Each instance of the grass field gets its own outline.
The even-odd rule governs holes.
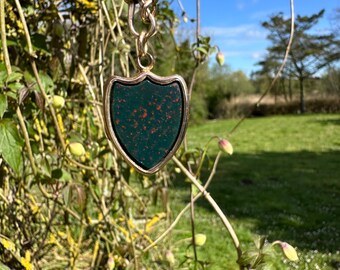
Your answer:
[[[250,119],[245,121],[229,139],[234,147],[234,154],[230,157],[226,155],[221,159],[216,175],[208,190],[231,221],[241,241],[243,249],[247,249],[258,235],[267,235],[269,241],[280,240],[285,241],[297,248],[300,259],[297,263],[287,263],[284,269],[340,269],[340,115],[307,115],[303,116],[284,116]],[[201,198],[196,206],[196,232],[207,234],[206,245],[198,248],[198,259],[212,261],[210,269],[236,269],[236,254],[229,236],[211,207]],[[236,120],[211,121],[203,125],[189,128],[188,139],[190,148],[201,147],[214,135],[225,137],[235,124]],[[174,181],[171,196],[171,203],[175,215],[189,200],[189,184],[179,177]],[[190,236],[190,222],[188,212],[174,230],[173,235],[178,259],[185,251],[185,246],[179,240]],[[212,157],[218,153],[217,144],[212,145],[208,153]]]

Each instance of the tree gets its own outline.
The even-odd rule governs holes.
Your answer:
[[[299,83],[300,99],[300,108],[302,114],[305,110],[304,99],[304,84],[305,80],[313,76],[319,71],[331,63],[339,59],[340,55],[339,47],[340,43],[334,34],[313,33],[311,30],[323,16],[325,12],[324,9],[317,13],[307,16],[297,16],[295,23],[295,31],[293,43],[289,55],[288,63],[285,69],[285,73],[298,79]],[[291,25],[290,23],[290,19],[285,19],[283,13],[278,13],[278,14],[271,16],[268,21],[263,22],[262,26],[271,32],[267,37],[272,43],[271,47],[268,48],[268,54],[264,62],[273,61],[279,61],[283,58],[289,38]]]
[[[338,67],[334,67],[330,66],[327,70],[327,72],[321,77],[322,86],[321,86],[325,92],[332,95],[338,95],[336,96],[340,97],[340,68]]]
[[[267,58],[257,63],[257,65],[262,66],[261,70],[259,70],[255,72],[254,71],[252,75],[255,79],[256,77],[257,85],[261,85],[261,81],[265,80],[266,82],[266,89],[268,88],[275,76],[279,69],[281,64],[278,59],[271,58],[270,56],[267,56]],[[271,89],[271,93],[274,94],[275,98],[275,103],[277,100],[277,98],[280,91],[282,92],[286,101],[287,101],[287,95],[285,85],[285,81],[288,77],[290,82],[290,76],[286,72],[282,72],[280,80],[280,85],[276,84]],[[289,96],[291,100],[292,98],[292,94],[291,87],[289,87]]]
[[[255,90],[252,84],[244,73],[240,70],[236,71],[232,71],[229,65],[218,66],[219,65],[215,64],[206,71],[209,72],[202,77],[202,83],[197,83],[197,87],[199,92],[204,92],[208,107],[209,115],[210,118],[218,118],[225,117],[224,111],[227,104],[234,98],[240,95],[254,93]]]

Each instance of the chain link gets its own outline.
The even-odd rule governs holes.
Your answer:
[[[129,5],[128,14],[128,23],[131,33],[135,36],[136,40],[137,58],[137,63],[139,67],[142,71],[148,71],[152,69],[154,64],[154,59],[152,55],[148,51],[148,42],[150,38],[156,34],[157,30],[156,20],[155,18],[156,12],[156,8],[157,0],[124,0]],[[147,27],[147,29],[140,32],[136,31],[134,24],[135,8],[138,3],[139,5],[139,12],[141,20]],[[148,63],[145,67],[142,63],[143,59]]]

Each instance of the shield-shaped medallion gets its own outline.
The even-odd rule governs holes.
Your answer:
[[[181,77],[177,75],[166,77],[160,77],[150,72],[143,72],[136,77],[128,78],[114,76],[108,80],[105,87],[104,102],[104,110],[106,131],[109,138],[126,161],[138,171],[144,174],[152,174],[159,170],[174,154],[180,145],[184,137],[188,120],[189,109],[186,83]]]

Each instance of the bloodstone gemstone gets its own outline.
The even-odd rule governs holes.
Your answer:
[[[149,170],[161,163],[173,148],[181,131],[184,113],[184,98],[180,83],[176,81],[163,85],[156,84],[147,78],[136,84],[125,84],[121,82],[114,82],[112,86],[110,98],[110,109],[111,123],[116,137],[121,147],[129,158],[139,166],[145,170]]]

